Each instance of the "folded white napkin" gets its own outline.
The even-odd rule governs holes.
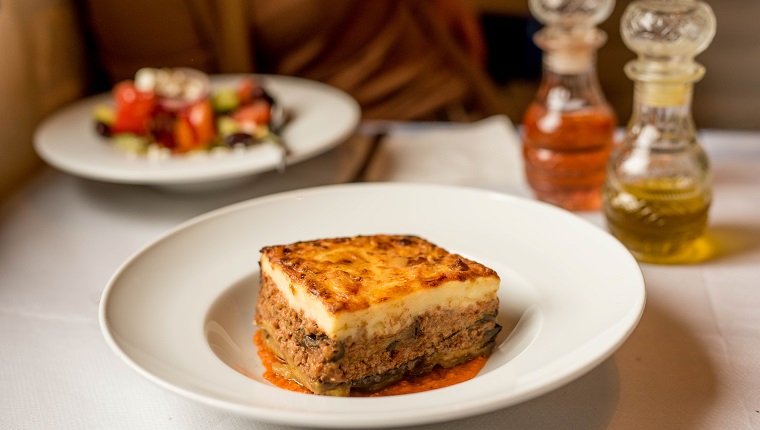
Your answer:
[[[474,123],[402,124],[391,128],[389,134],[383,141],[367,170],[365,177],[367,181],[421,182],[470,186],[520,194],[528,194],[524,174],[520,139],[510,120],[504,116],[495,116]]]

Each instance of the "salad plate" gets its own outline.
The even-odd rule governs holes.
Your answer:
[[[417,184],[348,184],[304,189],[266,196],[222,208],[185,222],[131,256],[110,279],[100,303],[100,325],[106,341],[117,356],[150,381],[190,399],[262,421],[299,426],[345,428],[390,427],[444,421],[492,411],[534,398],[578,378],[610,356],[635,328],[645,304],[644,281],[637,262],[620,243],[603,230],[570,213],[544,203],[479,189]],[[482,370],[474,379],[448,387],[415,394],[368,398],[339,398],[298,393],[274,387],[262,377],[264,371],[252,339],[256,329],[252,324],[259,284],[258,251],[264,246],[319,238],[377,234],[413,234],[495,269],[501,278],[499,322],[505,327],[496,339],[496,347]]]
[[[107,139],[96,132],[93,112],[97,106],[110,104],[113,96],[109,93],[87,98],[59,110],[41,123],[34,134],[34,146],[41,158],[54,167],[74,175],[107,182],[173,186],[205,186],[247,178],[259,173],[278,168],[282,160],[281,149],[273,142],[266,142],[238,150],[173,156],[161,159],[131,156],[113,147]],[[235,86],[245,76],[256,76],[266,89],[288,113],[289,120],[279,134],[288,147],[287,164],[294,164],[314,157],[336,146],[349,137],[358,125],[361,113],[358,103],[347,94],[331,86],[300,78],[272,75],[211,75],[211,90]]]

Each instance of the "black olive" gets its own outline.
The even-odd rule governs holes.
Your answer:
[[[103,122],[99,121],[97,121],[95,127],[97,133],[101,136],[106,137],[110,137],[111,135],[111,127]]]
[[[233,133],[224,137],[224,144],[229,147],[234,147],[239,145],[246,146],[250,146],[254,144],[255,140],[253,136],[247,133],[240,132],[236,133]]]

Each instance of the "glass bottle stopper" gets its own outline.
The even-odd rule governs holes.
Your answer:
[[[624,43],[633,51],[638,54],[638,58],[626,64],[625,71],[628,77],[643,84],[636,86],[636,97],[644,104],[651,106],[670,106],[683,104],[690,101],[693,84],[704,76],[705,70],[702,65],[694,61],[694,57],[706,49],[714,37],[716,30],[716,19],[711,7],[702,1],[690,0],[640,0],[632,3],[627,7],[621,19],[621,33]]]
[[[606,34],[595,26],[608,18],[614,8],[615,0],[529,0],[529,7],[532,14],[537,20],[545,25],[543,29],[536,33],[534,39],[537,45],[545,51],[544,64],[553,71],[563,74],[573,74],[583,72],[593,63],[595,52],[606,40]]]

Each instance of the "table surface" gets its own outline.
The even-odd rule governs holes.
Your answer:
[[[183,221],[225,205],[280,191],[350,181],[361,171],[365,181],[407,181],[464,185],[530,197],[522,175],[519,142],[507,118],[495,117],[471,125],[365,123],[358,136],[327,154],[291,167],[283,174],[271,172],[225,189],[190,192],[96,182],[47,169],[0,207],[0,392],[0,429],[116,428],[147,428],[282,429],[281,425],[258,422],[185,399],[151,383],[125,365],[105,344],[98,322],[98,308],[102,290],[115,270],[133,253]],[[417,428],[458,429],[546,428],[613,429],[760,429],[760,211],[760,133],[706,130],[700,133],[712,163],[714,200],[710,215],[710,236],[718,252],[709,260],[699,264],[676,266],[640,265],[646,281],[647,303],[642,319],[629,339],[607,360],[583,376],[554,391],[518,405],[482,415]],[[369,135],[381,128],[389,133],[364,171],[360,164],[370,148]],[[604,228],[603,216],[597,211],[576,214]]]

